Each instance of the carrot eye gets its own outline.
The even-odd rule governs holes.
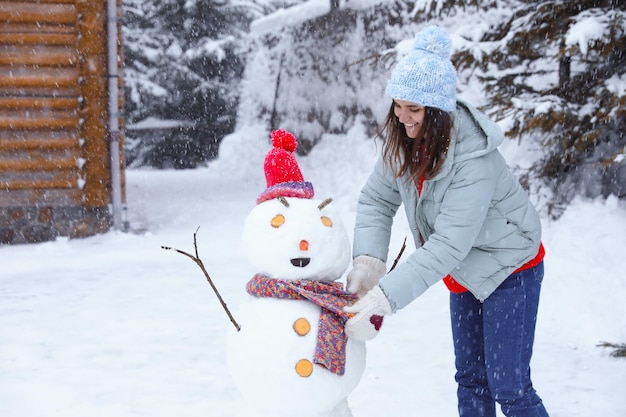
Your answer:
[[[321,221],[324,226],[328,227],[332,227],[333,225],[333,223],[331,219],[325,216],[321,216]]]
[[[271,226],[274,228],[278,228],[284,224],[285,222],[285,218],[282,214],[278,214],[274,216],[271,221]]]

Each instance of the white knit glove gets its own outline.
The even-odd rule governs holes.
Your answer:
[[[356,340],[365,341],[373,339],[378,333],[382,323],[384,315],[389,315],[393,312],[391,306],[386,296],[383,292],[380,286],[376,286],[368,292],[358,301],[354,305],[344,307],[343,311],[349,314],[355,314],[346,322],[344,331],[347,336]]]
[[[347,276],[347,284],[346,288],[348,292],[355,293],[360,297],[364,296],[367,292],[377,285],[380,279],[386,272],[386,266],[384,262],[376,258],[365,255],[359,255],[353,261],[353,267]]]

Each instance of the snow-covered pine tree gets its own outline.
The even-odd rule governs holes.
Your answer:
[[[525,183],[537,194],[545,195],[546,210],[557,218],[575,195],[592,197],[614,195],[626,198],[626,31],[626,3],[618,0],[583,0],[574,2],[534,1],[509,2],[516,9],[511,19],[493,24],[477,41],[467,39],[467,47],[455,55],[455,63],[466,75],[479,77],[484,84],[489,98],[488,111],[508,127],[507,135],[520,141],[532,142],[541,150],[534,166],[524,168]],[[542,184],[548,186],[547,194],[540,190]]]
[[[259,7],[252,1],[204,0],[123,0],[123,42],[125,59],[124,80],[126,94],[125,113],[128,125],[148,117],[179,122],[178,127],[150,137],[150,130],[143,132],[128,131],[126,153],[129,164],[181,168],[193,167],[215,156],[220,140],[233,130],[238,100],[238,83],[244,68],[245,37],[249,23],[259,12]]]

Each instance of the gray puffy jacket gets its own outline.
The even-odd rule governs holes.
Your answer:
[[[502,143],[504,136],[499,126],[466,102],[458,101],[456,110],[452,113],[454,126],[448,155],[441,169],[435,177],[424,182],[421,198],[414,183],[406,176],[394,179],[391,171],[380,158],[362,190],[358,201],[354,237],[353,256],[366,255],[387,261],[393,218],[403,203],[417,249],[402,263],[381,279],[380,284],[390,301],[394,311],[404,307],[420,295],[430,286],[449,274],[482,301],[486,298],[516,269],[537,255],[541,237],[540,220],[526,193],[513,175],[497,148]]]

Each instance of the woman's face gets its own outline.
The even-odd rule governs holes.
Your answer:
[[[395,99],[393,101],[394,113],[400,123],[404,125],[408,137],[412,139],[418,138],[417,137],[420,127],[423,122],[425,114],[425,108],[422,106],[412,102]]]

